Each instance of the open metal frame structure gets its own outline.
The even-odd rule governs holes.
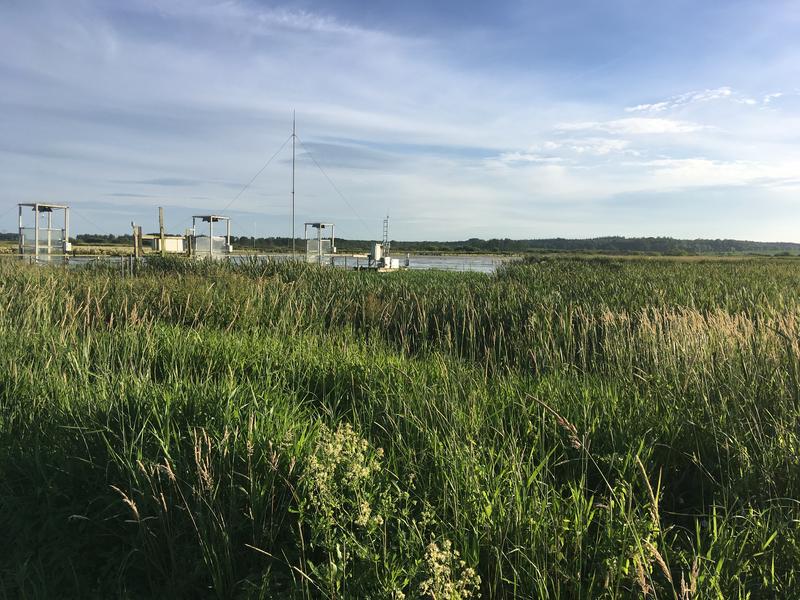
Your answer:
[[[328,258],[333,256],[336,252],[335,241],[335,224],[331,223],[313,222],[306,222],[304,225],[304,235],[306,242],[306,262],[321,264],[327,264]],[[309,239],[309,229],[316,230],[316,235]],[[326,230],[330,231],[329,236]]]
[[[230,217],[219,215],[194,215],[192,218],[192,233],[191,254],[198,256],[207,256],[212,258],[215,256],[228,255],[232,253],[231,236],[231,222]],[[214,246],[214,223],[219,222],[226,222],[226,233],[224,237],[224,245],[219,251],[215,251]],[[203,239],[206,235],[199,235],[197,229],[197,224],[198,220],[202,223],[208,223],[208,248],[198,248],[198,241]],[[218,241],[222,239],[222,236],[217,236]]]
[[[32,256],[35,260],[39,260],[40,254],[48,258],[55,256],[64,256],[72,249],[69,240],[69,206],[65,205],[41,203],[18,203],[19,215],[19,230],[18,247],[20,256]],[[34,215],[34,227],[25,227],[24,209],[30,207]],[[53,215],[54,211],[63,211],[63,227],[53,228]],[[42,226],[42,219],[46,215],[46,226]]]

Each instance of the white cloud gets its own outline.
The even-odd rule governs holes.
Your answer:
[[[503,163],[556,163],[562,160],[560,157],[550,156],[544,156],[531,152],[522,152],[516,151],[514,152],[508,152],[500,154],[495,160],[498,160]]]
[[[684,121],[661,118],[645,118],[631,117],[617,120],[567,123],[560,124],[557,128],[563,131],[598,131],[611,134],[636,135],[689,133],[701,130],[706,127],[695,123]]]
[[[624,153],[631,156],[639,156],[638,152],[630,148],[629,140],[598,137],[587,137],[585,138],[567,138],[559,140],[548,140],[529,147],[523,151],[509,151],[487,159],[487,164],[503,166],[533,164],[551,164],[568,163],[576,165],[589,158],[602,158],[614,154]]]
[[[721,160],[702,157],[690,158],[664,158],[646,161],[628,163],[629,166],[646,175],[642,183],[650,190],[661,190],[729,186],[735,187],[748,186],[764,187],[769,186],[782,187],[793,180],[800,166],[797,161],[777,161],[769,163],[749,160]]]
[[[663,101],[661,102],[644,104],[640,104],[632,107],[626,107],[625,110],[627,112],[661,112],[666,110],[671,107],[671,103],[668,101]]]
[[[653,103],[641,104],[626,108],[626,112],[661,112],[692,104],[709,102],[715,100],[730,98],[735,94],[730,87],[725,86],[720,88],[693,91],[673,96],[665,100]]]
[[[164,16],[197,21],[213,21],[218,26],[234,26],[239,32],[266,33],[279,29],[286,29],[319,33],[353,35],[389,35],[385,33],[364,28],[345,22],[330,15],[299,9],[263,6],[239,0],[211,1],[182,0],[127,0],[130,4],[144,14],[156,12]]]
[[[726,100],[736,104],[749,106],[768,105],[774,100],[782,97],[786,94],[780,91],[766,94],[759,100],[725,86],[718,88],[699,91],[693,91],[673,96],[663,101],[641,104],[625,108],[626,112],[658,113],[704,103],[717,100]]]
[[[630,142],[626,140],[618,139],[596,138],[588,138],[584,139],[576,139],[565,142],[565,147],[570,150],[578,154],[598,156],[605,156],[614,153],[622,152],[626,151],[630,153],[635,151],[629,150]]]

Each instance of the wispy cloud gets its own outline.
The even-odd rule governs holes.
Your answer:
[[[653,175],[655,186],[661,189],[669,189],[693,187],[726,186],[744,186],[756,184],[764,184],[785,179],[795,173],[798,165],[785,162],[769,164],[757,161],[734,160],[730,161],[700,157],[676,159],[674,158],[645,161],[637,165]]]
[[[763,95],[760,100],[739,91],[735,91],[731,87],[725,86],[718,88],[686,92],[657,102],[641,104],[624,108],[626,112],[651,113],[658,113],[675,110],[708,103],[715,101],[727,101],[737,104],[752,106],[767,105],[786,94],[782,92],[776,92]]]
[[[596,131],[614,134],[647,135],[652,134],[675,134],[696,132],[702,130],[705,126],[695,123],[684,121],[662,118],[633,118],[628,118],[606,121],[598,121],[563,123],[557,127],[563,131]]]
[[[544,156],[531,152],[526,152],[515,151],[502,153],[498,157],[494,157],[488,160],[495,160],[505,164],[522,163],[557,163],[562,161],[562,158],[555,156]]]
[[[568,138],[556,140],[549,140],[529,147],[523,151],[508,151],[487,159],[489,164],[517,165],[522,164],[553,164],[562,163],[576,165],[588,157],[601,158],[617,154],[624,154],[630,156],[639,156],[638,152],[630,147],[632,143],[626,139],[594,137]]]
[[[641,104],[626,108],[626,112],[649,112],[653,113],[662,112],[682,107],[693,104],[704,103],[716,100],[730,98],[735,94],[730,87],[725,86],[719,88],[694,91],[683,93],[658,102]]]
[[[632,153],[636,153],[630,147],[630,141],[622,139],[594,138],[584,138],[582,139],[571,139],[561,143],[561,147],[580,155],[601,156],[606,156],[610,154],[625,152]]]
[[[183,187],[194,186],[203,182],[201,180],[170,177],[159,178],[127,181],[125,183],[131,184],[158,186],[171,187]]]
[[[143,2],[142,7],[147,13],[155,9],[163,15],[175,18],[211,21],[224,26],[234,26],[241,31],[253,33],[266,34],[279,30],[352,36],[370,36],[389,35],[384,32],[373,29],[361,27],[338,18],[331,14],[315,12],[301,8],[291,8],[284,6],[267,6],[241,0],[228,0],[221,2],[214,2],[179,0],[173,0],[165,2]]]

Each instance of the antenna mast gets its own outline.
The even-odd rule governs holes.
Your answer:
[[[293,109],[292,145],[292,189],[291,193],[292,201],[292,239],[291,243],[292,249],[292,256],[295,257],[295,150],[296,128],[296,123],[295,112]]]
[[[382,244],[384,248],[384,252],[388,253],[390,249],[389,232],[389,215],[387,214],[383,222],[383,237]]]

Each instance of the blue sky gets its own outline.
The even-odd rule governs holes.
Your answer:
[[[154,230],[158,205],[165,205],[169,229],[183,231],[193,214],[227,210],[239,235],[285,235],[290,226],[291,151],[288,145],[241,196],[236,195],[290,135],[292,110],[298,111],[297,220],[333,220],[343,238],[379,237],[383,214],[390,212],[394,239],[462,239],[472,237],[569,237],[658,235],[800,241],[800,3],[785,1],[553,1],[445,2],[405,1],[272,3],[261,0],[3,0],[0,4],[0,231],[16,229],[16,202],[65,202],[71,204],[73,232],[126,233],[132,220]]]

